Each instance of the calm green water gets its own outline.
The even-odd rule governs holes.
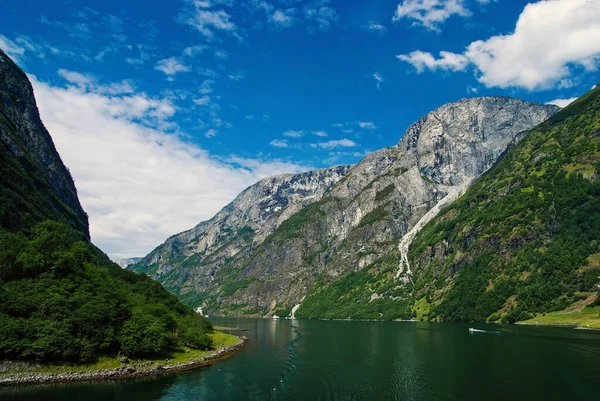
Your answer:
[[[248,328],[249,345],[234,356],[213,366],[176,376],[123,382],[32,387],[17,389],[0,389],[0,400],[49,400],[98,401],[125,400],[129,401],[238,400],[456,400],[464,401],[517,400],[600,400],[600,334],[581,330],[494,325],[439,324],[406,322],[278,321],[259,319],[221,319],[213,319],[214,324]],[[469,326],[498,333],[485,332],[469,333]]]

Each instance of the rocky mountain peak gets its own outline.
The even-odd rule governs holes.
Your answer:
[[[503,97],[485,97],[462,100],[439,107],[410,126],[398,144],[367,155],[356,165],[265,179],[247,189],[212,219],[199,225],[189,232],[173,237],[134,267],[161,280],[195,307],[201,306],[211,313],[286,315],[295,307],[299,314],[305,314],[314,296],[302,301],[318,285],[334,282],[347,273],[368,270],[384,277],[384,283],[405,277],[411,267],[399,261],[406,260],[406,251],[416,233],[445,206],[464,193],[469,184],[494,164],[510,144],[520,139],[520,134],[538,125],[556,112],[559,108]],[[391,287],[383,292],[372,291],[376,297],[400,298],[404,295]],[[382,255],[396,255],[396,259],[381,260]]]
[[[446,104],[427,114],[409,127],[397,146],[399,150],[415,152],[417,166],[423,175],[438,183],[448,185],[461,185],[467,178],[475,176],[486,170],[519,132],[532,128],[559,110],[558,106],[538,104],[508,97],[479,97],[462,99],[453,103]]]

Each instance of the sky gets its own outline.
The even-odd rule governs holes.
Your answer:
[[[600,0],[283,0],[177,0],[158,2],[135,0],[0,0],[0,47],[27,72],[33,84],[43,122],[52,135],[60,155],[73,174],[82,204],[89,215],[93,242],[115,259],[145,255],[168,237],[208,219],[250,185],[268,176],[358,162],[368,152],[396,144],[411,123],[443,104],[467,97],[501,95],[564,106],[600,82],[598,67],[600,59]]]

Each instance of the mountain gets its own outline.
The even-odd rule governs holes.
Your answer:
[[[103,355],[166,356],[183,345],[205,349],[210,347],[212,326],[148,277],[123,270],[90,242],[87,216],[81,207],[71,175],[60,159],[50,136],[40,120],[31,85],[26,76],[6,54],[0,50],[0,352],[0,360],[34,360],[44,362],[88,363]]]
[[[80,205],[74,183],[69,171],[62,162],[46,129],[41,121],[31,86],[26,75],[0,50],[0,149],[0,227],[16,231],[28,230],[36,223],[48,218],[63,221],[84,234],[89,238],[89,228],[88,217]]]
[[[328,169],[318,170],[306,173],[282,175],[265,179],[248,188],[210,220],[199,224],[191,230],[173,236],[143,259],[140,263],[130,267],[132,270],[150,275],[165,284],[166,288],[183,289],[177,292],[185,298],[186,294],[191,292],[192,299],[196,297],[197,291],[207,291],[213,284],[217,271],[227,267],[232,258],[249,258],[255,248],[285,220],[308,204],[320,200],[324,193],[345,176],[349,169],[349,165]]]
[[[116,260],[114,262],[122,268],[126,268],[139,262],[143,258],[138,257],[134,257],[132,258],[128,258]]]
[[[298,207],[275,214],[276,219],[264,224],[254,216],[271,212],[270,204],[279,202],[279,196],[263,189],[266,182],[277,183],[280,178],[264,181],[248,189],[210,221],[198,224],[195,229],[171,238],[132,268],[150,274],[191,306],[201,306],[209,314],[294,315],[308,317],[358,317],[371,316],[385,318],[411,317],[412,307],[405,300],[409,295],[402,284],[410,280],[408,267],[400,273],[399,260],[406,260],[408,240],[398,249],[399,242],[406,234],[410,238],[441,208],[460,196],[471,182],[493,165],[506,148],[520,139],[523,132],[539,124],[555,113],[558,108],[504,97],[487,97],[463,100],[440,107],[411,125],[397,145],[369,154],[359,163],[338,173],[336,180],[323,180],[332,170],[322,170],[311,186],[320,195],[310,197]],[[215,241],[214,224],[234,217],[237,223],[222,241]],[[252,208],[240,200],[255,192],[262,195],[252,198]],[[358,301],[364,298],[368,301],[368,314]]]
[[[570,308],[574,310],[596,302],[600,279],[600,86],[591,91],[530,132],[468,190],[464,196],[445,209],[416,236],[409,251],[414,282],[414,291],[420,318],[444,320],[513,322],[530,318],[539,314]]]

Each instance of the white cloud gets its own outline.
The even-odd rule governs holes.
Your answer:
[[[291,8],[286,10],[278,9],[273,12],[273,13],[268,16],[268,22],[276,27],[281,28],[288,28],[293,26],[296,21],[295,17],[296,9]]]
[[[208,80],[204,80],[199,89],[200,93],[205,95],[208,94],[212,93],[214,91],[213,87],[216,83],[216,81],[211,79],[206,79]]]
[[[229,58],[229,54],[227,51],[223,50],[216,50],[214,53],[215,58],[223,60],[227,60]]]
[[[332,25],[338,24],[340,17],[335,8],[328,6],[330,0],[320,0],[307,5],[304,9],[304,16],[307,21],[316,23],[317,27],[320,31],[326,31],[330,29]]]
[[[229,34],[241,40],[238,31],[237,25],[231,21],[231,16],[225,10],[208,10],[197,2],[194,9],[191,14],[187,14],[179,19],[184,23],[195,28],[208,40],[214,40],[216,32],[221,31]]]
[[[193,100],[194,103],[200,106],[207,106],[211,104],[211,99],[209,96],[205,95],[200,98],[196,99]]]
[[[205,137],[210,138],[212,138],[216,136],[217,132],[216,130],[211,128],[212,129],[207,130],[205,134]]]
[[[450,71],[461,71],[467,68],[470,59],[462,55],[444,51],[440,52],[440,58],[436,59],[431,53],[420,51],[414,51],[407,55],[403,54],[395,56],[400,60],[410,63],[417,71],[418,73],[422,73],[426,69],[434,70],[438,69]]]
[[[288,143],[286,142],[288,141],[275,139],[270,142],[270,145],[276,147],[280,148],[284,148],[288,147]]]
[[[545,104],[556,105],[562,108],[566,107],[574,101],[578,99],[577,97],[572,97],[574,98],[564,99],[556,99],[548,102]]]
[[[292,138],[299,138],[303,136],[304,135],[304,131],[298,130],[288,130],[281,135]]]
[[[250,0],[241,4],[251,15],[260,12],[264,11],[268,24],[277,29],[282,29],[287,28],[304,23],[310,33],[317,30],[326,31],[339,22],[340,17],[336,9],[330,6],[330,0],[314,0],[303,6],[301,10],[291,6],[299,5],[302,0],[283,0],[278,2],[279,8],[265,1],[254,0]],[[264,24],[260,21],[256,21],[254,25],[256,29],[260,29],[264,28]]]
[[[360,137],[364,131],[373,131],[379,128],[377,126],[373,121],[355,121],[351,122],[338,123],[332,124],[332,127],[337,128],[342,132],[346,134],[352,134],[356,137]]]
[[[256,120],[256,116],[251,114],[250,115],[246,115],[245,119],[251,121],[252,121]]]
[[[373,78],[376,80],[377,84],[377,89],[380,90],[381,90],[381,83],[384,82],[385,82],[385,80],[382,75],[377,72],[376,71],[373,75]]]
[[[246,78],[246,77],[245,73],[241,71],[236,71],[238,72],[233,72],[228,75],[228,78],[234,81],[240,81]]]
[[[184,48],[182,54],[189,57],[193,57],[205,51],[209,47],[206,45],[193,45],[195,46],[191,46]]]
[[[344,138],[340,140],[332,140],[325,142],[313,144],[311,144],[311,147],[315,148],[317,147],[325,149],[332,149],[338,147],[354,147],[358,145],[353,141],[345,138]]]
[[[219,5],[223,5],[231,7],[234,4],[234,0],[193,0],[192,2],[196,7],[203,8],[209,8],[214,7]]]
[[[414,20],[414,25],[421,25],[428,29],[432,30],[439,31],[439,26],[449,18],[454,15],[465,17],[471,16],[471,12],[464,7],[464,0],[405,0],[397,6],[393,21],[398,21],[402,19]]]
[[[377,127],[373,122],[367,121],[361,121],[357,122],[357,124],[360,128],[369,130],[373,130],[377,129]]]
[[[9,39],[3,35],[0,34],[0,47],[6,54],[12,58],[15,63],[21,63],[21,56],[23,56],[25,49]]]
[[[600,56],[600,0],[547,0],[529,4],[522,11],[516,24],[514,32],[472,42],[461,55],[448,52],[439,53],[443,56],[437,60],[429,53],[418,51],[398,56],[401,60],[409,62],[421,73],[425,68],[458,71],[466,68],[468,63],[476,69],[478,81],[487,87],[519,87],[531,90],[547,89],[557,85],[568,86],[575,81],[569,79],[578,68],[589,72],[597,69]]]
[[[191,70],[190,67],[183,64],[175,57],[165,59],[161,60],[156,64],[155,69],[160,71],[164,73],[165,75],[169,76],[173,76],[179,73],[184,72],[188,72]]]
[[[329,135],[324,131],[314,131],[312,134],[319,137],[326,137]]]
[[[135,89],[132,83],[126,80],[120,82],[112,83],[108,85],[100,85],[93,76],[63,69],[58,70],[58,74],[68,82],[86,90],[92,90],[98,93],[109,94],[109,95],[128,94],[133,93]]]
[[[145,255],[172,234],[191,228],[200,221],[208,219],[249,185],[267,176],[288,172],[306,171],[309,167],[284,162],[247,159],[220,160],[194,144],[183,141],[179,136],[162,132],[139,123],[139,119],[151,116],[167,118],[176,112],[169,102],[139,94],[120,96],[101,94],[76,86],[65,88],[55,87],[31,77],[43,121],[50,132],[61,156],[73,174],[82,204],[89,215],[93,241],[113,258]]]
[[[367,23],[368,24],[363,25],[364,28],[370,31],[379,33],[380,34],[384,34],[387,32],[387,28],[383,25],[381,24],[377,21],[372,20]]]

